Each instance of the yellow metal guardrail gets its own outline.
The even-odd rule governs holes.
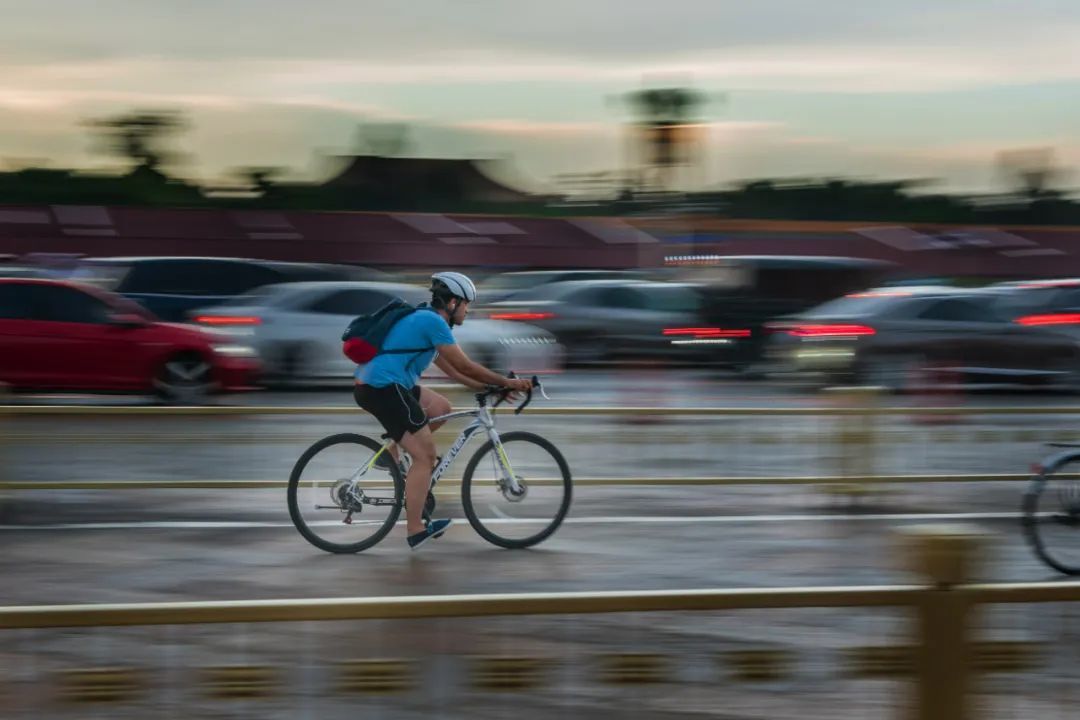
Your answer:
[[[915,606],[924,588],[917,586],[878,586],[726,590],[705,589],[628,592],[576,592],[513,594],[418,596],[368,598],[103,604],[14,607],[0,607],[0,629],[210,624],[482,617],[491,616],[741,610],[750,609],[866,607]],[[1076,585],[1076,599],[1080,599],[1080,584]]]
[[[655,612],[724,611],[762,609],[884,607],[919,607],[930,590],[947,590],[970,605],[1080,602],[1080,582],[961,584],[945,582],[931,588],[921,585],[802,587],[758,589],[700,589],[640,591],[530,593],[352,598],[20,606],[0,607],[0,630],[54,628],[372,620],[388,620],[536,615],[571,615]]]
[[[915,677],[917,717],[926,720],[954,720],[974,717],[970,690],[976,673],[1023,671],[1039,663],[1040,645],[1025,641],[984,642],[974,636],[972,613],[981,604],[1080,602],[1080,583],[971,584],[967,581],[983,547],[984,536],[963,527],[912,528],[902,533],[908,565],[922,574],[925,584],[905,586],[552,593],[367,598],[19,607],[0,607],[0,630],[86,627],[449,618],[560,614],[728,611],[751,609],[907,607],[914,611],[909,644],[849,647],[844,654],[848,675],[869,678]],[[492,690],[526,689],[537,686],[559,660],[554,657],[472,657],[470,668],[474,688]],[[257,664],[203,668],[200,677],[208,695],[221,698],[259,697],[276,691],[280,672],[272,666]],[[340,663],[337,689],[358,692],[394,692],[409,687],[412,661],[401,659],[368,659]],[[672,657],[660,652],[599,653],[595,659],[598,679],[610,684],[665,682],[671,679]],[[65,671],[64,692],[89,700],[127,698],[141,686],[143,674],[136,668],[111,668]],[[732,676],[745,682],[766,682],[784,677],[794,658],[789,652],[773,648],[746,648],[718,655]]]

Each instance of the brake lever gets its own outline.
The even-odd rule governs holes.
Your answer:
[[[519,414],[531,403],[534,389],[539,389],[543,397],[547,398],[547,396],[543,389],[538,377],[534,375],[532,379],[532,385],[528,391],[524,402],[515,409],[515,415]]]
[[[542,397],[546,400],[550,400],[550,398],[547,394],[545,390],[538,377],[534,375],[533,379],[533,385],[534,389],[538,389]]]
[[[530,388],[527,392],[525,401],[515,409],[515,415],[518,415],[528,406],[532,399],[532,389]]]

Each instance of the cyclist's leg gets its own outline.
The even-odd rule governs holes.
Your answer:
[[[425,531],[422,515],[430,484],[431,472],[436,456],[436,448],[430,427],[425,425],[416,430],[405,434],[397,441],[412,457],[412,463],[406,476],[405,496],[408,534],[411,535]]]
[[[438,417],[447,414],[452,411],[452,406],[449,400],[444,396],[426,387],[419,386],[420,390],[419,402],[428,418]],[[446,421],[428,423],[432,431],[437,431]]]
[[[391,439],[387,452],[394,462],[400,462],[399,446],[396,441],[401,435],[426,423],[426,418],[420,408],[413,402],[402,402],[414,400],[418,396],[417,392],[400,394],[394,385],[381,388],[358,384],[354,387],[354,399],[359,406],[377,419]],[[385,456],[379,458],[380,465]]]

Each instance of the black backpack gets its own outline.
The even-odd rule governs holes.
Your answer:
[[[383,348],[383,344],[390,331],[399,321],[427,305],[413,306],[396,297],[373,313],[359,316],[352,321],[342,336],[343,352],[349,359],[358,364],[369,363],[376,355],[388,353],[395,354],[421,353],[433,350],[434,346],[419,348],[397,349],[388,350]]]

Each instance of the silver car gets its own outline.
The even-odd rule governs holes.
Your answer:
[[[725,354],[749,332],[703,326],[701,315],[701,297],[695,284],[618,279],[562,282],[547,284],[516,296],[513,300],[493,303],[484,308],[490,318],[530,323],[551,331],[566,348],[570,362],[586,364],[625,358],[649,357],[685,361],[712,361]]]
[[[270,378],[280,381],[315,379],[350,378],[356,366],[342,354],[342,334],[350,322],[359,315],[374,312],[396,296],[414,305],[430,300],[430,293],[423,287],[399,283],[342,281],[289,283],[265,286],[224,304],[191,313],[188,319],[202,326],[215,327],[237,336],[256,349]],[[521,375],[558,372],[562,365],[562,350],[551,333],[527,324],[471,318],[454,330],[454,335],[464,351],[475,361],[499,371],[514,371]],[[433,364],[425,377],[445,377]]]

